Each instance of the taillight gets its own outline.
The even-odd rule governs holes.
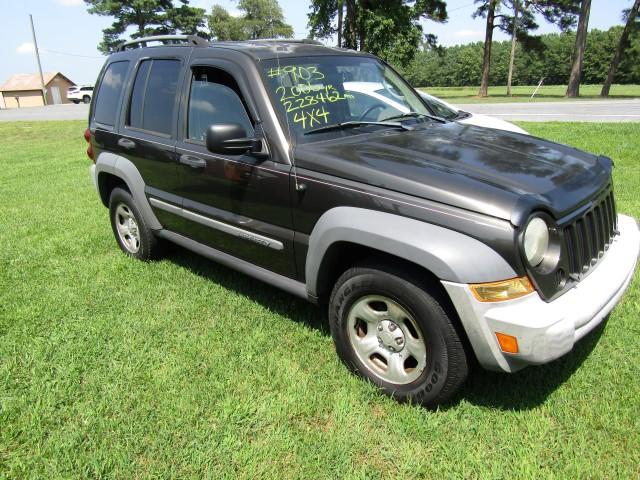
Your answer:
[[[95,163],[94,155],[91,140],[91,132],[89,128],[87,128],[84,132],[84,137],[87,142],[88,142],[88,147],[86,152],[88,157]]]

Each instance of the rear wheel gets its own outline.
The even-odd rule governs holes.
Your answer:
[[[336,283],[329,304],[329,317],[332,334],[338,355],[352,371],[370,380],[384,392],[400,401],[408,401],[432,407],[442,403],[455,393],[465,380],[468,372],[468,365],[463,346],[451,319],[445,310],[437,292],[430,293],[429,288],[419,277],[381,263],[352,268],[344,273]]]
[[[76,99],[72,99],[71,101],[75,104],[79,104],[80,102],[80,101]]]
[[[83,98],[83,103],[87,104],[90,103],[91,99],[91,97],[87,95],[84,95]]]
[[[153,233],[147,226],[139,212],[135,202],[129,192],[121,188],[114,188],[110,196],[109,207],[112,230],[120,248],[128,255],[135,258],[143,260],[148,260],[156,257],[159,252],[159,247],[157,239]]]

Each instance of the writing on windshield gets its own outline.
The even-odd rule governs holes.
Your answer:
[[[331,123],[332,110],[329,105],[353,99],[352,95],[339,91],[333,84],[325,83],[326,75],[316,66],[294,65],[279,67],[272,67],[267,72],[267,77],[278,79],[279,85],[275,91],[278,99],[288,116],[290,116],[294,124],[298,125],[304,130]]]

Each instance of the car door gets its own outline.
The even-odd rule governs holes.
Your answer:
[[[137,61],[135,72],[129,88],[127,100],[121,113],[121,124],[117,146],[120,154],[130,160],[140,173],[145,184],[145,192],[148,196],[152,194],[180,206],[180,199],[177,194],[179,186],[175,148],[177,128],[177,109],[179,102],[179,94],[186,54],[174,51],[164,56],[161,51],[152,56],[144,56]],[[165,210],[157,208],[152,202],[151,206],[163,227],[172,230],[178,229],[182,222],[182,218]]]
[[[295,276],[292,223],[289,194],[289,177],[290,165],[276,161],[270,154],[258,157],[250,154],[232,155],[212,154],[205,146],[206,131],[212,124],[235,123],[242,125],[248,137],[263,136],[260,127],[256,127],[257,113],[254,107],[250,107],[247,85],[240,70],[230,74],[231,62],[207,60],[205,64],[193,64],[188,72],[181,111],[180,129],[176,150],[181,187],[180,194],[183,198],[183,213],[186,219],[183,231],[185,235],[207,245],[278,273],[291,277]],[[268,152],[268,142],[263,140],[263,149]]]

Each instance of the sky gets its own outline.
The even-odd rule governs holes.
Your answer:
[[[0,31],[0,84],[16,73],[37,73],[37,65],[33,47],[29,20],[30,13],[33,17],[43,70],[44,72],[60,71],[75,83],[93,85],[105,58],[95,48],[101,40],[103,29],[111,24],[112,19],[89,14],[83,0],[0,0],[2,27]],[[424,32],[436,34],[441,45],[452,45],[484,40],[484,19],[472,19],[471,15],[475,9],[473,0],[448,0],[449,21],[443,24],[424,22]],[[631,0],[593,0],[589,28],[607,29],[613,25],[622,23],[620,19],[622,9],[631,7]],[[309,0],[279,0],[287,22],[293,26],[297,38],[306,37],[308,32],[307,23]],[[237,13],[237,2],[233,0],[191,0],[191,5],[210,10],[213,4],[220,4],[233,13]],[[540,28],[536,33],[547,33],[557,31],[556,27],[539,20]],[[503,33],[496,31],[494,40],[508,39]]]

